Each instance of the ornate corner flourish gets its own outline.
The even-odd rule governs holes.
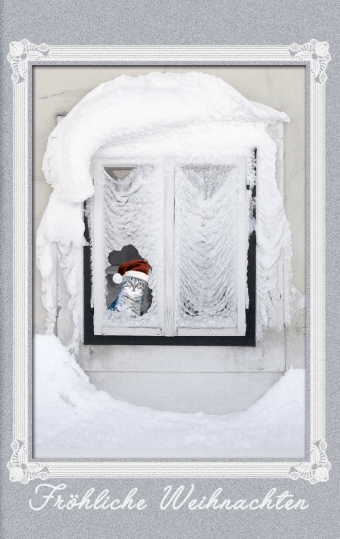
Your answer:
[[[300,463],[290,468],[289,475],[294,481],[300,478],[310,482],[313,485],[319,482],[327,482],[329,478],[329,472],[331,465],[325,452],[327,445],[324,439],[313,442],[313,447],[311,451],[311,462],[305,463]]]
[[[19,482],[26,484],[30,481],[39,478],[45,481],[50,475],[48,467],[35,462],[27,463],[27,450],[23,441],[19,440],[16,440],[12,442],[11,446],[13,453],[11,458],[7,465],[10,472],[10,480],[14,482]]]
[[[327,76],[325,72],[328,64],[331,59],[331,55],[329,53],[329,44],[326,42],[319,42],[313,39],[308,43],[300,45],[293,43],[289,48],[290,57],[299,60],[311,60],[311,73],[316,83],[324,84],[327,79]]]
[[[27,73],[26,60],[28,59],[37,60],[48,56],[50,48],[44,43],[37,45],[30,43],[26,38],[18,42],[14,41],[10,43],[10,51],[7,57],[8,60],[11,64],[13,72],[11,77],[12,81],[16,84],[23,82]]]

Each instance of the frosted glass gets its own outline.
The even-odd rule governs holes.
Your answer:
[[[178,327],[204,328],[209,327],[213,328],[235,327],[237,323],[237,235],[238,231],[237,218],[237,197],[238,183],[236,169],[230,166],[185,166],[176,170],[176,216],[175,220],[176,264],[176,323]]]

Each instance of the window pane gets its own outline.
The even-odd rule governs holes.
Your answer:
[[[158,328],[162,326],[163,273],[164,227],[163,220],[162,182],[160,182],[156,167],[144,166],[121,168],[108,167],[104,169],[104,210],[103,214],[104,230],[104,251],[105,285],[103,326],[108,327],[129,327],[134,328],[143,327]],[[141,309],[141,316],[132,318],[117,311],[108,310],[108,304],[117,297],[121,285],[115,285],[111,282],[113,273],[117,270],[120,263],[130,260],[141,258],[145,260],[152,266],[149,283],[145,286],[144,303],[152,297],[147,309]]]
[[[238,240],[238,205],[239,173],[236,167],[228,166],[185,166],[176,169],[176,216],[175,220],[176,270],[176,324],[178,328],[237,328],[238,278],[237,272]]]

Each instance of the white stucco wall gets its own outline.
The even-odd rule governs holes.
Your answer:
[[[265,332],[263,341],[255,348],[227,347],[92,346],[82,347],[78,360],[97,387],[108,391],[117,398],[160,409],[183,411],[204,411],[208,413],[226,413],[246,408],[261,396],[282,374],[287,366],[303,367],[305,359],[305,332],[304,311],[300,311],[293,321],[292,325],[281,334],[272,330]],[[193,69],[219,76],[247,98],[283,111],[290,117],[291,123],[284,125],[284,179],[283,186],[286,212],[292,231],[294,284],[300,292],[305,293],[305,68],[301,66],[241,66],[149,67],[97,66],[91,67],[75,66],[35,66],[33,72],[33,238],[52,189],[45,182],[41,167],[48,136],[56,124],[56,116],[67,113],[93,88],[122,74],[134,76],[147,73],[152,70],[184,72]],[[35,332],[43,332],[46,314],[41,302],[41,279],[39,273],[34,269],[34,280],[33,315]],[[61,304],[59,329],[62,339],[67,339],[68,318],[66,299],[61,290]]]

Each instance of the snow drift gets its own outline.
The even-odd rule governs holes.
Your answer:
[[[102,457],[119,456],[123,458],[130,455],[146,454],[151,450],[153,456],[163,457],[171,448],[185,456],[195,456],[198,450],[208,457],[218,453],[226,457],[275,458],[284,457],[303,458],[305,445],[304,433],[305,403],[304,369],[290,370],[258,401],[245,411],[221,416],[198,413],[194,414],[156,411],[149,408],[136,406],[113,398],[104,391],[99,391],[90,382],[74,358],[54,335],[36,335],[34,343],[34,371],[35,381],[34,404],[34,457]]]

